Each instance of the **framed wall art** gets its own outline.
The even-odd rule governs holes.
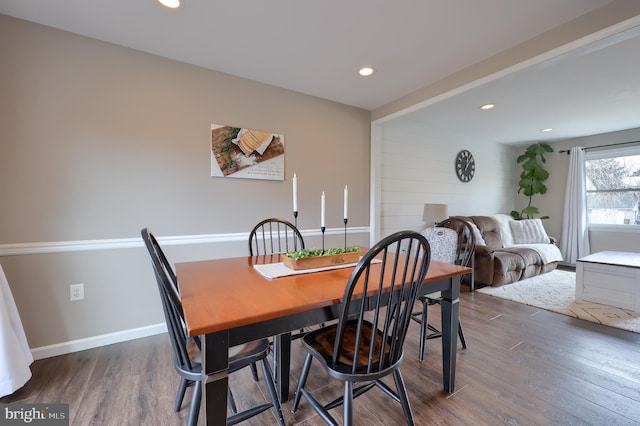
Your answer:
[[[267,131],[235,127],[225,125],[211,124],[211,176],[216,177],[241,178],[284,181],[284,160],[285,156],[284,135]]]

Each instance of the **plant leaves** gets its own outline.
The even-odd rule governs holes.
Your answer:
[[[541,166],[546,163],[545,153],[553,152],[553,149],[546,143],[541,142],[533,144],[526,148],[525,153],[517,157],[517,163],[522,165],[523,170],[520,175],[518,194],[522,193],[529,198],[529,203],[527,207],[522,210],[522,212],[512,211],[509,213],[515,219],[532,218],[539,213],[538,208],[531,205],[532,197],[537,194],[546,194],[547,188],[543,183],[549,176],[549,172]],[[541,218],[548,218],[547,215]]]
[[[349,247],[340,247],[325,249],[325,250],[313,248],[314,249],[304,249],[292,252],[286,253],[286,256],[295,259],[310,257],[322,256],[338,254],[356,252],[360,249],[358,245],[354,245]]]

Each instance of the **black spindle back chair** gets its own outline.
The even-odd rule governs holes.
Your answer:
[[[413,231],[400,231],[383,239],[367,252],[356,266],[347,283],[343,297],[338,323],[309,333],[302,339],[307,353],[292,406],[292,413],[297,409],[301,396],[305,397],[316,411],[327,423],[337,424],[328,410],[343,404],[344,424],[349,426],[353,421],[352,407],[354,398],[376,386],[401,404],[407,424],[413,424],[413,418],[400,370],[403,357],[403,347],[415,299],[427,273],[430,257],[430,247],[425,237]],[[325,405],[321,404],[304,388],[313,358],[319,360],[330,376],[344,382],[344,395]],[[390,374],[394,377],[396,392],[379,379]],[[353,382],[369,382],[354,389]]]
[[[283,219],[275,218],[268,218],[255,225],[249,236],[249,251],[251,256],[259,255],[285,253],[293,251],[297,251],[305,248],[303,237],[297,228],[291,223]]]
[[[193,426],[197,424],[202,395],[202,372],[200,346],[199,338],[191,339],[187,333],[177,278],[172,268],[154,236],[145,228],[140,232],[151,257],[153,267],[160,295],[171,344],[174,351],[174,366],[181,378],[180,385],[174,408],[176,412],[180,410],[186,389],[190,386],[194,386],[187,425]],[[262,360],[263,372],[270,396],[271,402],[252,407],[242,412],[238,412],[232,393],[227,394],[231,413],[226,422],[231,425],[243,421],[273,407],[279,424],[284,426],[285,422],[281,406],[275,388],[270,369],[267,362],[269,343],[267,339],[263,339],[234,347],[233,355],[229,357],[229,374]]]
[[[468,222],[456,217],[450,217],[436,224],[436,228],[447,228],[457,232],[457,245],[455,248],[455,256],[453,263],[457,265],[466,266],[472,268],[469,277],[470,288],[472,292],[474,288],[473,262],[475,251],[475,237],[472,229]],[[412,319],[421,324],[420,334],[419,355],[419,360],[423,362],[425,349],[425,343],[427,339],[442,338],[442,331],[428,323],[428,306],[438,304],[440,304],[442,299],[440,293],[424,295],[418,298],[422,305],[422,310],[413,314]],[[467,348],[465,335],[461,324],[459,322],[458,333],[463,350]]]

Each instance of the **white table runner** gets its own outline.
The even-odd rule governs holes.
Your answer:
[[[354,267],[357,263],[342,264],[326,267],[308,269],[298,270],[294,270],[287,267],[281,262],[276,263],[253,265],[256,270],[266,278],[270,279],[294,275],[310,273],[350,267]]]
[[[23,386],[31,377],[31,371],[29,367],[33,360],[19,314],[4,272],[0,264],[0,397],[11,394]]]
[[[325,267],[297,270],[292,269],[284,265],[282,261],[277,263],[253,265],[254,268],[266,278],[270,279],[282,277],[302,274],[339,269],[356,266],[358,262],[329,266]],[[381,259],[373,259],[370,263],[381,263]]]

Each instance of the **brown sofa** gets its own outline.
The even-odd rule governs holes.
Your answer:
[[[546,243],[539,241],[529,244],[518,243],[514,238],[510,223],[515,220],[508,215],[498,214],[500,215],[459,217],[471,223],[476,235],[476,241],[474,265],[474,276],[475,284],[497,286],[511,283],[552,271],[556,268],[561,257],[559,250],[555,246],[555,240],[549,236]],[[545,237],[547,232],[541,226]]]

